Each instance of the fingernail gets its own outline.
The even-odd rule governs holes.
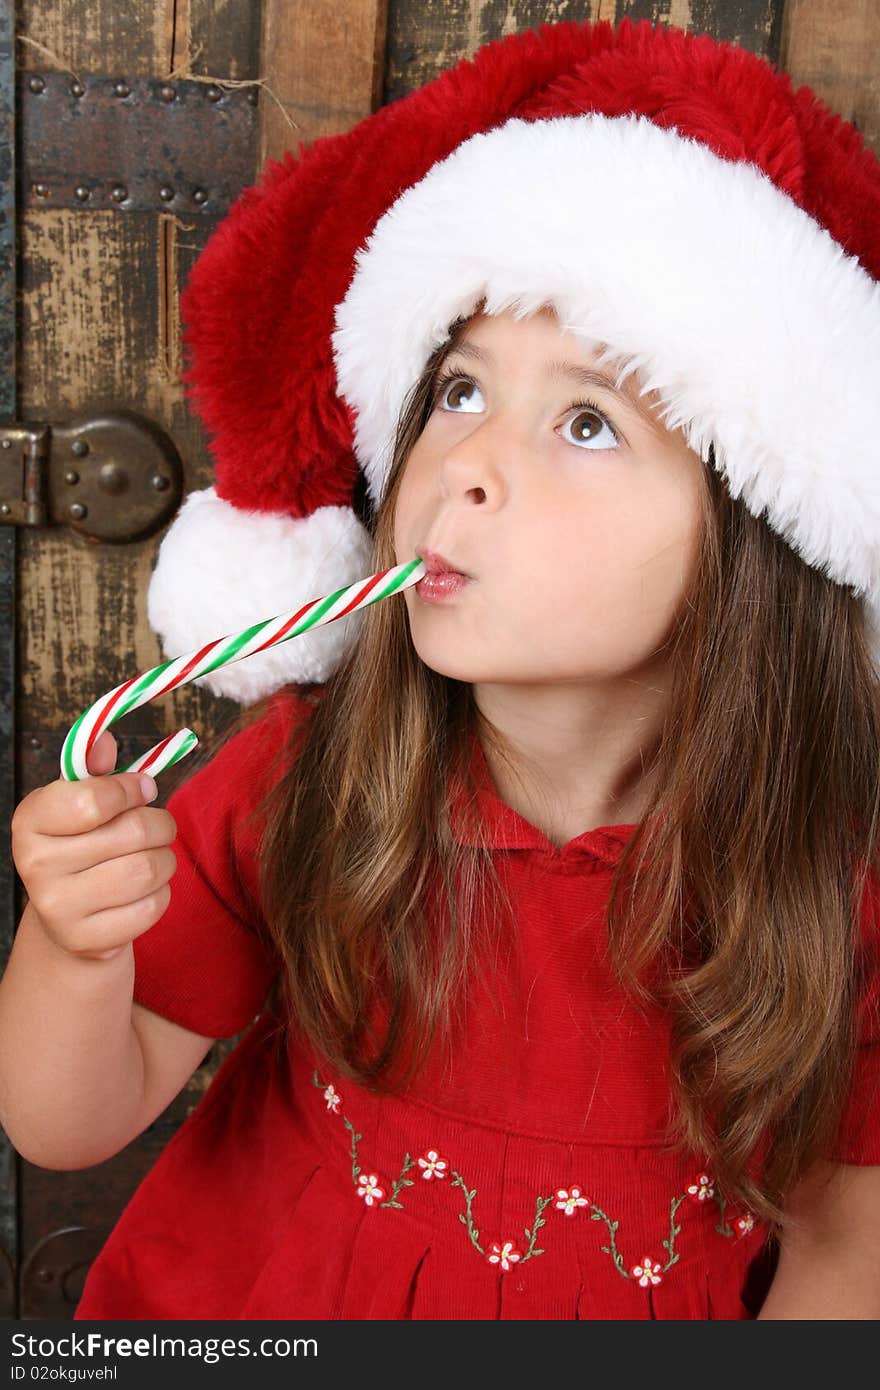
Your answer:
[[[147,774],[141,774],[140,779],[140,785],[144,799],[147,803],[155,800],[158,795],[158,788],[154,779]]]

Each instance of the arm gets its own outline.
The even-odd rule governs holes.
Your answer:
[[[880,1167],[829,1164],[802,1182],[792,1194],[785,1208],[800,1222],[797,1228],[785,1228],[780,1237],[779,1262],[775,1276],[758,1318],[780,1320],[871,1320],[880,1318],[880,1267],[876,1258],[880,1240]]]
[[[120,1151],[167,1106],[210,1048],[212,1039],[196,1035],[132,1003],[135,961],[131,945],[108,959],[78,957],[60,948],[48,937],[30,903],[23,914],[0,986],[0,1121],[17,1152],[37,1166],[68,1171],[95,1165]]]

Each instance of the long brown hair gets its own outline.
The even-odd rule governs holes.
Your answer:
[[[773,1225],[782,1225],[784,1195],[832,1149],[855,1052],[858,911],[865,875],[874,862],[880,807],[880,727],[877,674],[871,662],[861,601],[805,563],[724,487],[713,466],[706,468],[704,536],[695,578],[670,641],[673,676],[667,719],[655,758],[655,792],[615,871],[608,907],[609,953],[620,979],[635,996],[669,1010],[677,1120],[671,1141],[710,1158],[721,1191]],[[350,655],[325,685],[305,728],[293,734],[282,774],[262,805],[261,892],[267,927],[284,963],[275,1002],[340,1073],[378,1090],[413,1077],[438,1036],[448,1037],[467,981],[476,901],[488,902],[488,931],[504,932],[510,913],[488,846],[459,845],[451,834],[446,793],[452,771],[468,779],[463,751],[472,732],[503,757],[505,749],[478,711],[469,686],[433,672],[414,653],[402,601],[369,606]],[[388,485],[378,515],[365,514],[374,538],[374,570],[394,565],[393,513],[404,464],[429,415],[436,370],[467,324],[463,320],[431,358],[402,410]],[[424,930],[424,901],[437,888],[445,909],[443,934]],[[387,1028],[378,1036],[370,1026],[371,1002],[378,991],[387,1002]]]

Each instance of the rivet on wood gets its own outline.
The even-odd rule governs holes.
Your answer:
[[[11,510],[10,506],[3,502],[0,506],[0,515],[6,516],[10,514]]]
[[[90,196],[90,191],[85,185],[77,185],[74,190],[76,198],[81,202],[84,202],[88,200]]]
[[[164,84],[159,88],[158,93],[160,99],[166,102],[170,102],[174,101],[176,94],[174,87],[168,84]]]
[[[71,85],[71,92],[74,97],[81,98],[85,93],[85,88],[83,84],[78,81],[74,81]]]
[[[255,86],[247,91],[247,99],[251,105],[257,105],[258,99],[258,89]]]
[[[37,94],[42,93],[45,89],[45,80],[39,76],[32,76],[28,83],[30,91]]]
[[[78,483],[80,479],[80,475],[74,470],[68,470],[64,475],[64,481],[70,485],[74,485]]]
[[[206,96],[209,101],[216,102],[220,100],[223,94],[221,89],[214,85],[209,85],[206,89]]]
[[[80,457],[86,456],[89,452],[89,446],[87,442],[77,438],[71,445],[71,452]]]
[[[124,201],[128,196],[127,189],[122,185],[115,185],[110,192],[110,199],[118,203]]]
[[[47,198],[49,191],[48,186],[42,183],[39,183],[33,186],[33,191],[36,196],[42,198]]]
[[[166,475],[156,474],[151,479],[151,484],[154,489],[159,492],[164,491],[169,487],[170,481]]]
[[[128,97],[132,93],[130,88],[124,81],[117,81],[114,85],[113,89],[114,93],[117,97],[124,98]]]
[[[77,501],[69,506],[68,513],[72,519],[81,520],[87,516],[87,509],[85,505]]]
[[[12,446],[11,441],[7,438],[2,439],[2,447],[5,449],[10,449]]]
[[[203,189],[196,189],[193,194],[193,199],[195,203],[200,205],[204,204],[207,200],[208,195]]]
[[[171,186],[163,185],[159,191],[160,200],[167,202],[172,200],[175,195],[175,191]]]
[[[42,743],[40,739],[35,736],[31,736],[29,740],[30,747],[33,749],[38,749],[42,748]]]

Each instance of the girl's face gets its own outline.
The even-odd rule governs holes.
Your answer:
[[[584,352],[549,308],[519,321],[510,313],[475,316],[440,369],[441,382],[427,423],[405,463],[395,508],[394,537],[397,564],[432,550],[472,578],[443,602],[428,603],[414,587],[405,591],[412,640],[421,659],[440,674],[470,683],[585,683],[627,675],[648,664],[669,635],[686,592],[699,543],[705,467],[679,431],[666,431],[630,377],[619,396],[612,387],[577,380],[576,371],[596,370],[596,355]]]

